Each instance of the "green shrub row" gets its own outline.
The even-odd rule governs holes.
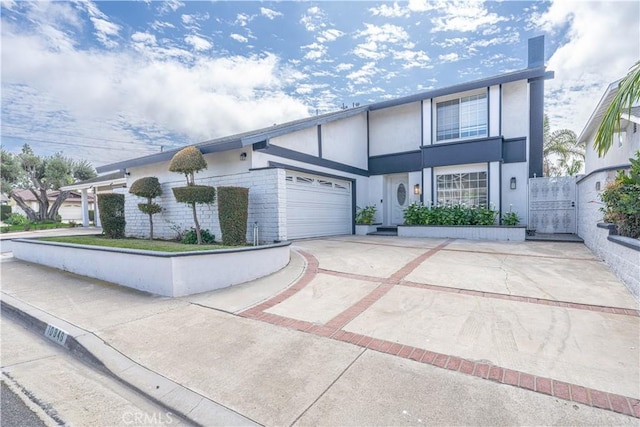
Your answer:
[[[376,205],[371,205],[363,208],[356,207],[356,213],[355,220],[356,224],[361,225],[371,225],[374,223],[376,211]]]
[[[413,203],[404,210],[404,220],[406,225],[494,225],[499,212],[492,209],[481,207],[467,207],[463,205],[429,206]]]
[[[602,209],[604,216],[604,221],[612,223],[616,225],[620,235],[633,238],[640,238],[640,151],[637,151],[635,157],[630,159],[631,165],[629,172],[619,171],[617,176],[614,182],[608,185],[601,195],[601,198],[605,206]]]
[[[124,238],[125,234],[125,214],[124,210],[125,196],[122,194],[113,194],[102,194],[98,199],[100,218],[104,235],[108,238]]]
[[[184,234],[181,240],[181,244],[198,244],[197,235],[196,230],[192,228]],[[201,238],[203,244],[211,244],[215,243],[215,235],[211,234],[211,232],[207,229],[201,229]]]
[[[171,188],[177,201],[183,203],[197,203],[210,204],[215,201],[216,193],[215,187],[195,185]]]
[[[244,245],[246,244],[248,210],[248,195],[249,189],[240,187],[218,187],[218,213],[222,235],[222,241],[223,245],[231,246]]]

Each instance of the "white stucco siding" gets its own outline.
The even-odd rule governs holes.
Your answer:
[[[369,116],[369,126],[370,156],[374,156],[418,150],[421,145],[421,110],[420,101],[408,104],[372,111]]]
[[[433,183],[432,176],[432,168],[424,168],[423,171],[423,182],[424,184],[422,188],[423,194],[423,201],[424,205],[429,205],[435,200]]]
[[[357,202],[357,206],[363,207],[372,205],[376,207],[376,214],[374,222],[377,223],[382,223],[384,215],[383,209],[384,185],[384,175],[376,175],[368,178],[368,190],[366,198],[362,199],[358,198]]]
[[[367,147],[367,123],[366,114],[361,114],[321,125],[322,147],[322,158],[364,169],[368,168]]]
[[[502,135],[507,138],[528,137],[529,133],[529,107],[528,84],[523,80],[504,84],[502,87]],[[528,151],[528,138],[527,139],[527,153]]]
[[[294,132],[269,139],[269,144],[314,156],[319,156],[318,143],[318,134],[317,125]]]
[[[500,105],[501,99],[500,94],[501,90],[499,85],[494,85],[489,88],[489,137],[497,136],[501,135],[500,122]]]
[[[526,225],[528,222],[528,170],[527,163],[523,162],[519,163],[506,163],[502,165],[502,210],[503,214],[509,212],[509,208],[519,216],[521,225]],[[516,190],[510,190],[510,182],[512,177],[516,177]]]
[[[236,186],[249,188],[249,203],[247,240],[251,241],[253,233],[253,224],[258,221],[261,242],[270,242],[284,239],[283,223],[280,218],[285,215],[284,208],[286,204],[284,186],[284,171],[275,169],[266,169],[230,175],[206,177],[196,175],[196,183],[200,185],[223,186]],[[187,230],[193,226],[193,217],[191,207],[186,204],[176,202],[171,188],[185,185],[185,179],[174,173],[169,180],[165,175],[160,181],[164,194],[153,200],[164,208],[161,213],[154,215],[154,237],[169,239],[175,238],[178,230]],[[148,216],[139,211],[137,204],[144,201],[126,191],[125,199],[126,235],[147,238],[149,231]],[[221,235],[218,217],[217,197],[213,205],[197,205],[197,213],[201,228],[210,230],[219,242]],[[154,175],[152,168],[146,168],[147,176],[159,176],[161,169]],[[131,179],[136,179],[132,172]]]
[[[422,145],[428,145],[432,144],[432,100],[430,99],[423,100],[422,113],[422,124],[423,128],[422,137]]]
[[[494,209],[499,210],[501,201],[500,192],[501,188],[500,171],[500,162],[490,162],[488,169],[488,189],[489,205],[494,207]]]
[[[599,157],[597,152],[593,147],[595,137],[595,133],[590,136],[585,155],[585,174],[603,168],[614,166],[629,164],[629,159],[634,157],[636,151],[640,150],[640,125],[635,126],[636,130],[634,134],[634,126],[632,122],[622,121],[622,128],[620,133],[615,135],[611,147],[603,157]]]

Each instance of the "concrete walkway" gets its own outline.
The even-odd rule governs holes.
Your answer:
[[[638,304],[614,275],[581,244],[546,242],[506,243],[348,236],[295,242],[290,266],[270,277],[224,290],[177,299],[159,297],[19,261],[4,253],[2,265],[2,313],[12,314],[43,330],[49,322],[69,333],[69,347],[89,358],[96,357],[108,370],[187,418],[204,425],[413,425],[422,423],[443,425],[640,425],[640,314]]]

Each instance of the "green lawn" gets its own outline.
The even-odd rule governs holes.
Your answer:
[[[26,231],[41,230],[60,228],[68,228],[71,226],[66,223],[60,223],[48,222],[46,223],[30,223],[29,226],[21,225],[5,225],[0,228],[0,233],[5,233]]]
[[[100,236],[92,236],[65,236],[40,238],[39,240],[55,242],[100,246],[130,249],[135,249],[165,252],[179,252],[198,251],[218,249],[229,249],[230,247],[219,245],[189,245],[171,241],[159,240],[148,240],[131,238],[119,239],[110,239]]]

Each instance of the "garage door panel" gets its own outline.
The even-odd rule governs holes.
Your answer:
[[[352,207],[351,182],[307,174],[287,172],[287,233],[289,239],[324,236],[342,234],[351,234],[352,226]]]

